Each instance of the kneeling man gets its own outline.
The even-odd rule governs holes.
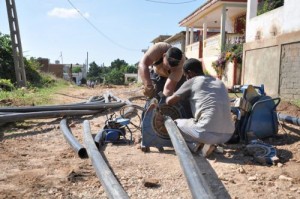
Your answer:
[[[210,76],[205,76],[202,68],[202,64],[199,60],[191,58],[185,61],[183,66],[184,74],[187,80],[174,94],[166,99],[166,103],[169,105],[173,105],[184,99],[189,99],[192,113],[194,118],[184,119],[176,119],[175,121],[189,147],[192,152],[196,152],[202,145],[202,153],[206,158],[214,149],[214,144],[221,144],[227,142],[233,134],[234,130],[234,125],[231,119],[230,107],[230,103],[227,90],[222,81]]]

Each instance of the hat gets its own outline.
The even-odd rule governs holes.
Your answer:
[[[168,49],[166,53],[166,56],[170,66],[173,67],[177,66],[180,62],[182,58],[182,52],[179,48],[175,47],[172,47]]]

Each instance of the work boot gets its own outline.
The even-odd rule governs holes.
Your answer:
[[[207,157],[215,150],[216,146],[215,145],[205,144],[204,145],[202,149],[201,148],[201,153],[203,157]]]
[[[197,153],[198,150],[202,148],[203,144],[202,143],[198,143],[194,142],[192,143],[187,143],[187,144],[189,148],[192,153]]]

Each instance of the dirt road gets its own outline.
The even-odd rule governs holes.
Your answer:
[[[0,145],[0,198],[99,198],[108,198],[95,172],[89,159],[80,159],[73,151],[65,140],[59,128],[60,118],[56,119],[47,119],[33,120],[1,127],[4,132],[4,138]],[[245,153],[245,146],[241,144],[223,146],[223,153],[213,153],[208,160],[198,155],[193,155],[216,198],[237,198],[241,199],[266,198],[300,198],[300,132],[299,127],[286,124],[279,127],[279,134],[265,141],[276,147],[280,161],[277,165],[268,166],[256,163],[253,158]],[[108,144],[104,150],[105,156],[116,177],[130,197],[134,199],[147,198],[179,198],[184,199],[192,197],[174,149],[167,147],[163,153],[152,147],[150,153],[145,153],[138,149],[139,144],[125,145],[118,145]],[[101,95],[109,91],[122,99],[141,94],[140,88],[134,86],[128,87],[121,86],[111,88],[99,87],[93,88],[71,87],[62,93],[58,93],[52,96],[54,104],[63,104],[82,101],[96,95]],[[97,116],[70,119],[72,132],[79,141],[83,144],[83,128],[82,123],[85,118],[90,121],[92,131],[94,135],[103,128],[106,115],[95,115]],[[299,117],[299,109],[287,103],[282,103],[277,110],[282,112]],[[140,138],[141,132],[136,129],[133,133],[136,142]],[[145,187],[146,181],[155,181],[157,186],[153,187]],[[144,101],[137,101],[138,104],[143,105]]]

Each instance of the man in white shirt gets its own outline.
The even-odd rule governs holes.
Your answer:
[[[221,144],[227,142],[233,134],[234,130],[234,125],[231,119],[230,100],[229,102],[228,92],[222,81],[213,77],[204,75],[201,62],[196,59],[189,59],[184,63],[183,68],[184,74],[187,79],[175,93],[171,96],[167,97],[166,102],[169,105],[173,105],[183,99],[188,99],[190,103],[193,118],[185,119],[176,119],[175,121],[191,151],[196,152],[202,144],[204,146],[204,156],[208,156],[214,149],[214,144]]]

